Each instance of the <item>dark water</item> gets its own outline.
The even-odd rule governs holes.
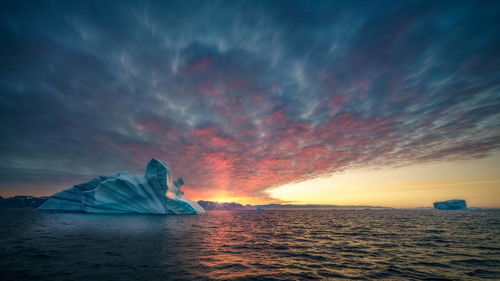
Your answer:
[[[500,211],[375,210],[237,211],[218,211],[196,216],[124,215],[104,215],[40,213],[31,209],[1,209],[0,214],[0,280],[224,280],[304,280],[308,279],[403,280],[461,280],[500,279]]]

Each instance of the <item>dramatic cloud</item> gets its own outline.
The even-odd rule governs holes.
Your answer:
[[[111,174],[122,168],[140,174],[151,156],[170,162],[176,176],[185,175],[187,193],[197,198],[210,198],[222,192],[227,196],[264,198],[263,189],[357,167],[370,166],[397,166],[428,161],[482,158],[500,147],[500,32],[499,3],[464,1],[393,1],[355,2],[324,1],[159,1],[155,2],[77,1],[3,1],[0,13],[0,193],[15,193],[16,188],[38,194],[52,192],[64,185],[71,185],[101,174]]]

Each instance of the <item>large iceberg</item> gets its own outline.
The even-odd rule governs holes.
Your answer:
[[[463,210],[467,209],[466,201],[464,200],[458,199],[455,199],[451,200],[433,203],[435,209],[442,210]]]
[[[57,193],[52,196],[38,209],[44,211],[61,211],[78,212],[101,213],[139,213],[162,214],[199,214],[205,211],[199,204],[184,197],[184,193],[180,191],[180,186],[185,183],[181,177],[172,183],[169,167],[164,163],[154,158],[148,163],[144,177],[130,174],[126,171],[117,173],[115,176],[103,176],[93,179],[88,182],[76,185],[70,188]]]

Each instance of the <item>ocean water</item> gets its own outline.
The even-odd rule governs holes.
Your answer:
[[[455,211],[418,210],[338,210],[216,211],[197,216],[131,215],[108,215],[61,213],[40,213],[32,209],[0,209],[0,280],[337,280],[463,280],[500,279],[500,211],[490,210]]]

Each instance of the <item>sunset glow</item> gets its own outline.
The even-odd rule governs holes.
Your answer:
[[[324,204],[347,205],[377,205],[393,207],[411,207],[432,206],[432,202],[446,200],[452,198],[467,198],[471,206],[482,207],[496,207],[500,205],[499,199],[500,189],[500,153],[496,153],[494,156],[479,160],[445,163],[433,163],[409,166],[398,168],[374,170],[370,169],[345,172],[340,174],[282,186],[269,191],[270,196],[277,199],[298,204]]]
[[[169,163],[174,178],[181,176],[186,180],[183,189],[188,198],[249,204],[296,202],[351,205],[364,204],[401,207],[428,206],[434,200],[462,196],[476,206],[500,207],[498,175],[500,139],[500,67],[498,13],[482,1],[444,2],[394,2],[389,5],[330,2],[302,1],[278,4],[273,1],[184,2],[162,1],[151,3],[95,3],[84,1],[74,5],[63,0],[46,6],[42,2],[20,7],[14,1],[1,9],[2,71],[0,75],[0,134],[0,194],[5,197],[22,194],[47,195],[102,175],[112,175],[121,170],[142,175],[146,163],[153,157]]]

